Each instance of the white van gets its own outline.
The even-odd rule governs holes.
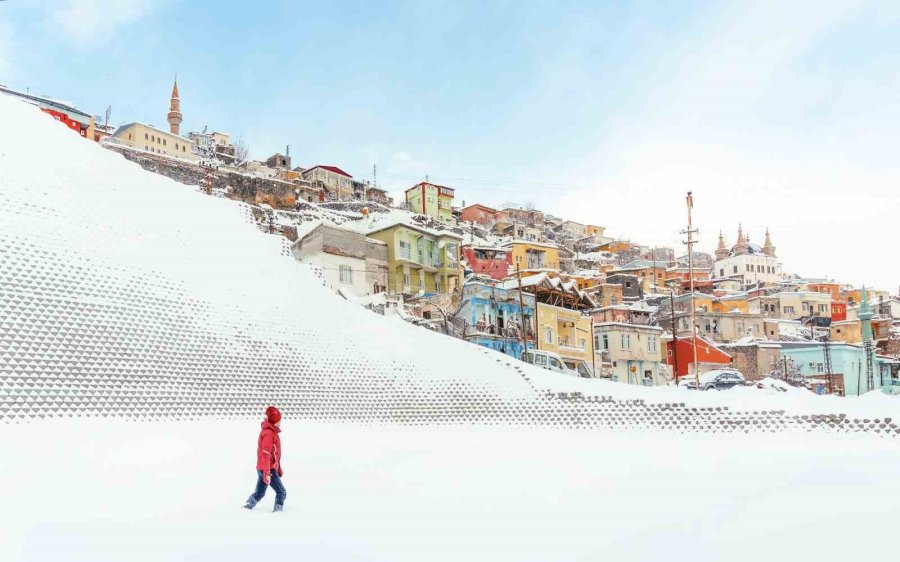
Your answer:
[[[527,350],[525,357],[526,362],[548,370],[572,376],[578,376],[577,372],[572,370],[567,367],[560,356],[552,352],[536,350]]]

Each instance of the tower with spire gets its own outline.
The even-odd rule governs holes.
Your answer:
[[[167,120],[170,126],[170,132],[176,135],[180,135],[180,125],[182,121],[182,114],[180,110],[180,102],[177,83],[177,75],[176,75],[171,96],[170,105],[170,109],[167,115]]]
[[[775,252],[776,248],[772,243],[770,235],[768,228],[767,227],[765,237],[765,242],[763,248],[763,253],[768,256],[775,257]]]
[[[720,230],[718,245],[715,254],[716,260],[721,260],[727,258],[729,254],[729,251],[726,245],[724,237],[722,231]]]
[[[744,255],[749,253],[749,243],[745,237],[741,224],[739,224],[738,234],[737,241],[734,247],[734,251],[735,255]]]

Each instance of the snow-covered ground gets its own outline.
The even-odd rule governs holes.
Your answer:
[[[283,424],[286,512],[272,513],[272,492],[250,513],[240,507],[253,488],[257,422],[134,423],[106,420],[55,421],[25,426],[0,426],[0,480],[4,485],[0,527],[0,560],[113,562],[178,560],[226,562],[258,559],[336,561],[363,560],[409,561],[688,560],[698,561],[821,560],[873,559],[893,552],[893,529],[900,514],[900,496],[893,478],[900,467],[900,451],[893,441],[855,436],[717,436],[467,428],[370,428],[318,425],[286,419]]]
[[[852,400],[751,388],[705,393],[673,388],[647,388],[554,375],[485,349],[371,313],[326,291],[310,272],[285,254],[284,239],[257,231],[246,207],[154,175],[76,135],[30,106],[0,97],[0,118],[18,134],[0,137],[0,421],[0,483],[0,560],[242,560],[259,556],[306,560],[679,560],[842,559],[883,554],[900,507],[893,477],[900,468],[895,426],[900,417],[899,398],[875,394]],[[287,512],[268,513],[272,495],[251,514],[239,508],[252,488],[258,414],[268,402],[283,405]],[[800,417],[828,413],[827,422]]]

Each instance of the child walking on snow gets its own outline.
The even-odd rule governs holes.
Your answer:
[[[262,421],[260,434],[258,439],[257,460],[256,466],[258,478],[255,491],[250,495],[244,507],[251,510],[264,496],[269,485],[275,490],[276,496],[274,508],[275,512],[283,511],[283,506],[286,496],[286,491],[282,482],[283,471],[280,463],[281,457],[280,427],[281,413],[275,406],[269,406],[266,410],[266,420]]]

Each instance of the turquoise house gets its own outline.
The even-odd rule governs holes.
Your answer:
[[[838,384],[843,381],[844,396],[856,396],[867,392],[867,370],[866,353],[862,345],[835,342],[830,344],[833,374],[839,375]],[[782,357],[789,357],[807,379],[815,380],[817,376],[826,382],[824,344],[817,342],[780,342]],[[887,357],[875,355],[873,362],[873,378],[874,388],[890,394],[900,394],[900,379],[895,378],[897,360]]]
[[[520,295],[518,290],[508,290],[486,282],[470,280],[463,285],[461,293],[461,307],[457,316],[465,321],[464,339],[473,343],[496,350],[519,359],[523,357],[524,348],[534,349],[534,296],[527,293]],[[526,332],[523,338],[522,329],[523,322]]]

